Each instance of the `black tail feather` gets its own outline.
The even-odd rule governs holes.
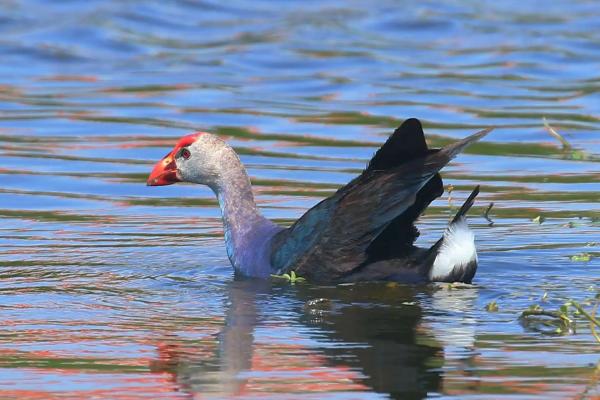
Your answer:
[[[480,185],[477,185],[458,211],[453,219],[451,223],[455,223],[456,222],[467,213],[474,203],[475,198],[476,198],[479,193],[480,187]]]
[[[367,166],[367,170],[387,170],[399,166],[405,162],[426,155],[428,150],[421,123],[417,118],[411,118],[404,121],[394,132],[383,145],[375,154]]]

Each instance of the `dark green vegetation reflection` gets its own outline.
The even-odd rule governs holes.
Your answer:
[[[555,321],[519,319],[523,310],[557,311],[570,298],[590,312],[599,290],[600,252],[600,9],[594,1],[422,3],[389,1],[254,2],[158,1],[62,1],[17,0],[0,4],[0,399],[102,398],[113,399],[216,397],[380,398],[481,397],[592,398],[598,394],[600,348],[585,318],[569,312],[577,327],[558,330]],[[152,166],[183,135],[198,129],[217,133],[233,144],[250,171],[258,204],[266,215],[285,226],[358,173],[391,131],[409,116],[422,119],[430,146],[440,146],[491,125],[497,129],[443,170],[446,194],[433,203],[419,222],[422,245],[434,242],[471,189],[481,183],[481,194],[470,215],[480,255],[480,267],[473,286],[434,285],[419,287],[379,284],[322,287],[279,280],[272,283],[235,279],[223,248],[220,214],[208,189],[186,184],[149,189],[144,182]]]

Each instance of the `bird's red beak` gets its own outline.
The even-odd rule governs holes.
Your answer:
[[[168,154],[163,159],[156,163],[152,171],[147,180],[147,186],[160,186],[169,185],[181,181],[177,175],[177,168],[174,159],[174,154],[175,150],[174,150]]]
[[[175,161],[175,154],[183,147],[190,146],[201,136],[206,133],[202,132],[196,132],[196,133],[182,137],[176,144],[174,148],[171,152],[155,165],[147,181],[147,186],[161,186],[168,185],[182,181],[180,179]]]

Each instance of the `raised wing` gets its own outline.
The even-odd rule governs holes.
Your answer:
[[[440,186],[438,171],[467,146],[481,138],[492,129],[486,129],[437,151],[423,149],[415,140],[408,146],[413,149],[403,156],[398,166],[391,161],[394,151],[385,150],[387,143],[376,154],[365,171],[358,177],[332,195],[309,210],[289,228],[279,233],[273,240],[271,260],[274,269],[280,273],[293,269],[300,275],[315,281],[328,281],[342,278],[364,263],[369,257],[367,250],[379,235],[395,220],[406,212],[417,213],[410,225],[422,210],[413,208],[420,195],[428,205]],[[428,182],[434,182],[428,189]]]

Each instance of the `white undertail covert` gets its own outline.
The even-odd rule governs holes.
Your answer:
[[[462,269],[466,268],[471,262],[477,261],[477,257],[474,234],[468,227],[466,219],[462,217],[449,226],[444,233],[442,242],[438,254],[430,271],[430,279],[434,281],[438,280],[442,280],[454,272],[458,272]]]

